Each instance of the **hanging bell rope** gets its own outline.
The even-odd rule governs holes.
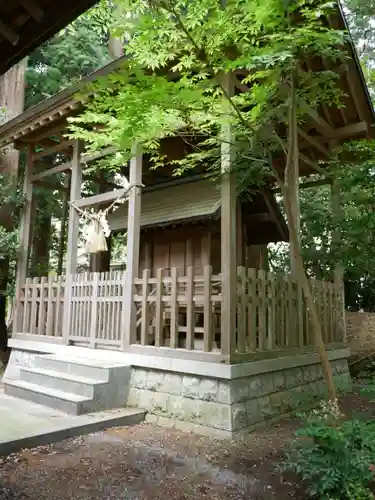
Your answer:
[[[111,232],[107,218],[108,213],[112,211],[113,212],[118,209],[120,205],[124,203],[128,199],[131,188],[136,187],[144,187],[144,184],[130,183],[124,177],[124,190],[119,197],[114,200],[109,207],[104,210],[100,210],[95,213],[91,213],[87,210],[83,210],[78,207],[72,202],[70,203],[80,214],[86,227],[85,236],[85,251],[90,254],[107,251],[108,249],[106,238],[108,238]]]

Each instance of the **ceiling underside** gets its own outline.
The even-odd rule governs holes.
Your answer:
[[[7,70],[28,55],[40,45],[66,26],[89,8],[95,4],[99,0],[66,0],[62,1],[50,0],[0,0],[0,75],[4,74]]]

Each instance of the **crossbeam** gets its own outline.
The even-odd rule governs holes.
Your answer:
[[[113,201],[123,196],[128,192],[129,188],[124,188],[122,189],[115,190],[108,192],[102,193],[88,197],[73,201],[75,207],[80,208],[101,204]]]
[[[72,163],[71,162],[67,162],[56,166],[38,173],[31,176],[31,182],[34,182],[42,179],[48,176],[65,171],[71,169],[72,165]]]

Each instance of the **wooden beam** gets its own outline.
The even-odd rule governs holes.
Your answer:
[[[44,150],[33,154],[33,159],[34,161],[49,155],[69,149],[73,147],[75,141],[71,140],[70,140],[60,143],[56,143],[56,145],[48,148]]]
[[[326,175],[324,171],[317,163],[317,162],[309,158],[305,155],[300,152],[299,155],[300,159],[305,163],[308,165],[317,172]]]
[[[109,155],[117,152],[117,148],[113,147],[108,147],[99,152],[92,155],[86,155],[88,156],[82,155],[81,158],[81,162],[83,163],[87,163],[95,161]]]
[[[33,175],[31,179],[32,182],[34,182],[42,179],[48,176],[58,173],[63,172],[72,168],[72,162],[68,162],[56,166]]]
[[[29,146],[27,154],[25,172],[24,178],[23,191],[25,198],[25,202],[21,217],[20,228],[20,236],[19,251],[17,260],[16,281],[16,307],[19,307],[20,303],[20,298],[21,288],[25,283],[28,269],[29,249],[31,239],[33,196],[33,189],[31,179],[33,166],[32,155],[32,148]],[[20,318],[20,312],[16,308],[15,315],[15,319],[13,323],[13,332],[19,332],[21,327],[22,318]]]
[[[319,138],[314,137],[308,134],[301,129],[299,129],[298,132],[301,137],[308,143],[316,149],[326,157],[329,158],[330,154],[328,149],[324,144],[319,141]]]
[[[343,127],[337,129],[333,129],[329,137],[331,139],[348,139],[354,136],[360,135],[368,132],[368,124],[364,120],[360,122],[356,123]]]
[[[321,179],[310,181],[306,181],[299,184],[299,189],[306,189],[308,188],[331,184],[331,180],[327,178],[323,178],[325,179]],[[276,188],[271,191],[274,193],[280,193],[282,189],[278,188]]]
[[[44,12],[42,8],[33,0],[20,0],[21,4],[28,13],[34,20],[38,22],[43,18],[44,14]]]
[[[361,98],[363,90],[357,77],[357,82],[355,82],[355,78],[356,70],[351,62],[350,66],[346,65],[345,68],[344,75],[348,83],[350,93],[353,99],[354,103],[359,119],[363,121],[366,120],[366,114],[364,110],[363,102]]]
[[[106,203],[113,201],[122,196],[125,195],[128,190],[127,188],[122,188],[124,189],[119,189],[108,192],[102,193],[88,197],[84,198],[80,198],[79,200],[75,200],[74,203],[76,207],[80,208]]]
[[[132,186],[129,193],[128,210],[127,239],[127,265],[125,282],[124,287],[124,298],[122,324],[122,345],[124,349],[130,345],[136,343],[136,313],[135,306],[133,301],[134,279],[138,277],[139,265],[140,229],[141,207],[141,193],[142,171],[142,154],[136,146],[134,148],[134,156],[130,162],[130,183]]]
[[[327,135],[330,137],[334,130],[327,122],[327,121],[322,118],[315,109],[311,108],[305,101],[301,100],[300,99],[300,104],[307,114],[311,117],[314,122],[317,129],[323,136]]]
[[[33,184],[36,185],[49,189],[54,190],[68,192],[66,191],[70,191],[67,187],[60,184],[59,185],[55,185],[54,183],[46,181],[38,180],[34,181],[33,180]]]
[[[18,44],[19,40],[19,36],[11,27],[0,20],[0,34],[8,41],[13,45],[15,46]]]

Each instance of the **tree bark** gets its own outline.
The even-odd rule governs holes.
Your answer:
[[[32,276],[35,277],[47,276],[49,267],[49,251],[52,228],[52,216],[48,214],[48,206],[44,211],[43,217],[35,224],[35,228],[33,236],[32,244],[31,267]]]
[[[6,73],[0,77],[0,109],[3,110],[2,123],[9,120],[22,113],[24,106],[25,72],[27,65],[27,60],[25,59],[17,65],[13,67]],[[9,279],[9,259],[2,259],[0,262],[0,357],[2,361],[7,361],[8,349],[8,335],[6,323],[7,295],[7,287]],[[15,184],[17,179],[19,158],[19,152],[11,146],[5,150],[0,152],[0,171],[11,176]],[[0,222],[6,229],[13,230],[14,217],[12,217],[13,205],[9,205],[1,207]]]

